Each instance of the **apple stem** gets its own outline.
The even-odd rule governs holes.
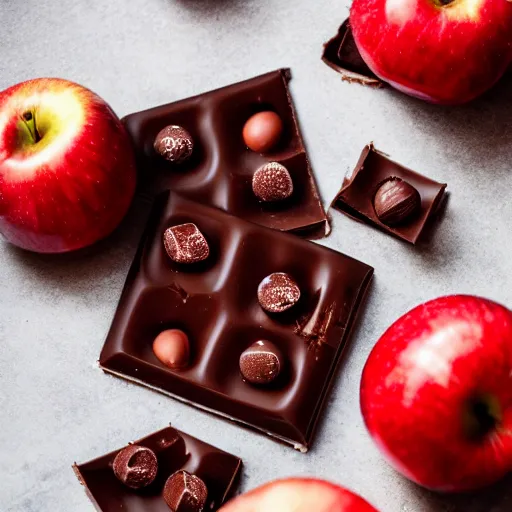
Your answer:
[[[35,117],[35,113],[30,111],[26,111],[23,115],[23,120],[32,138],[34,143],[38,143],[41,139],[41,137],[37,129],[36,121]]]

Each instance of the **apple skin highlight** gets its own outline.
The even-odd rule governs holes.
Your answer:
[[[291,478],[271,482],[236,498],[225,505],[219,512],[355,512],[379,512],[361,497],[346,489],[326,481],[307,478]]]
[[[129,138],[122,124],[110,107],[98,96],[89,90],[69,81],[55,78],[45,78],[27,81],[0,92],[0,233],[11,243],[25,249],[37,252],[56,253],[69,251],[85,247],[105,237],[115,229],[126,213],[135,192],[136,180],[135,158]]]
[[[442,104],[462,104],[470,101],[482,94],[498,81],[512,62],[512,2],[504,0],[395,0],[354,0],[350,14],[350,25],[358,48],[364,61],[379,78],[405,93],[430,102]]]
[[[363,371],[360,392],[362,414],[370,434],[393,466],[406,477],[427,488],[448,492],[470,491],[494,483],[512,471],[512,313],[503,306],[482,298],[458,295],[440,298],[416,307],[392,324],[374,346]]]

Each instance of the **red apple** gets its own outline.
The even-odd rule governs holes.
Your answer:
[[[502,75],[512,61],[512,2],[508,0],[353,0],[350,16],[350,23],[357,46],[365,62],[378,77],[406,93],[435,103],[458,104],[470,101],[490,88]]]
[[[369,432],[393,465],[404,475],[422,486],[441,491],[460,491],[471,490],[493,483],[512,470],[512,313],[504,307],[488,300],[470,296],[448,296],[420,305],[396,321],[380,338],[370,355],[363,372],[360,394],[362,412]]]
[[[349,512],[379,512],[360,497],[343,488],[322,480],[294,478],[296,479],[279,480],[265,485],[233,500],[223,507],[219,512]]]
[[[20,247],[34,251],[56,253],[82,248],[108,235],[119,223],[127,211],[135,191],[136,177],[134,155],[125,129],[110,107],[96,94],[74,83],[60,79],[35,79],[13,86],[0,93],[0,231],[8,241]]]

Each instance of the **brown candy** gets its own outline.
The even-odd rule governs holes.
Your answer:
[[[293,183],[289,172],[286,167],[276,162],[271,162],[264,165],[257,170],[253,176],[252,185],[253,191],[256,196],[263,201],[268,202],[283,200],[291,196],[293,192]]]
[[[162,129],[157,135],[155,139],[154,146],[155,151],[161,156],[172,163],[180,164],[187,160],[192,155],[194,146],[193,139],[189,132],[182,127],[175,125],[170,125]]]
[[[275,147],[278,143],[281,137],[283,130],[283,123],[280,117],[274,111],[265,111],[255,114],[247,120],[243,128],[243,139],[246,145],[252,150],[259,153],[267,152]]]
[[[153,351],[155,355],[163,364],[172,369],[182,369],[188,366],[190,357],[190,348],[188,336],[183,331],[176,329],[170,329],[162,332],[156,337],[153,343]]]
[[[375,212],[382,223],[391,226],[400,224],[409,220],[420,210],[421,204],[421,198],[419,193],[415,188],[405,181],[396,177],[391,177],[382,183],[379,187],[374,198],[374,206]]]
[[[163,497],[172,512],[202,512],[206,504],[208,493],[206,485],[200,478],[185,471],[181,470],[170,476],[166,482],[163,491]]]
[[[301,292],[296,282],[287,273],[273,273],[262,280],[258,287],[258,299],[262,308],[271,313],[279,313],[287,310],[297,303],[300,298]]]
[[[170,227],[166,230],[163,237],[165,249],[169,257],[175,262],[188,264],[203,261],[209,256],[209,247],[205,238],[195,224],[190,223]]]
[[[157,474],[158,468],[158,463],[156,455],[151,449],[137,445],[129,445],[118,453],[113,462],[113,470],[116,477],[127,486],[133,489],[139,489],[147,486],[153,482]]]
[[[271,342],[264,340],[259,340],[246,349],[241,355],[239,363],[241,374],[246,380],[253,384],[268,384],[272,382],[277,378],[281,371],[283,366],[283,357],[281,351]]]

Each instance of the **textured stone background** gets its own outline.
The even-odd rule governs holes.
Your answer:
[[[328,478],[358,491],[384,512],[503,512],[512,510],[512,479],[476,496],[444,497],[423,490],[402,479],[384,462],[365,432],[358,406],[358,388],[361,369],[372,346],[389,323],[416,304],[442,294],[458,292],[481,294],[512,306],[511,228],[512,148],[508,142],[512,131],[512,80],[510,76],[485,97],[470,106],[453,109],[430,106],[389,90],[375,91],[345,84],[319,60],[322,45],[348,13],[348,1],[316,0],[62,0],[0,0],[0,90],[24,79],[40,76],[61,76],[87,85],[109,101],[119,115],[184,97],[284,66],[292,67],[294,78],[291,87],[324,201],[330,202],[345,173],[353,167],[363,146],[371,140],[399,161],[448,184],[451,195],[448,211],[429,246],[414,248],[334,213],[333,233],[324,243],[375,266],[376,276],[365,314],[344,360],[312,452],[304,455],[148,390],[103,374],[95,365],[143,225],[143,214],[136,209],[112,237],[87,254],[51,258],[25,253],[0,242],[0,508],[7,512],[85,512],[93,509],[70,469],[73,461],[86,461],[173,422],[177,427],[241,456],[245,462],[244,490],[280,476],[309,475]]]

